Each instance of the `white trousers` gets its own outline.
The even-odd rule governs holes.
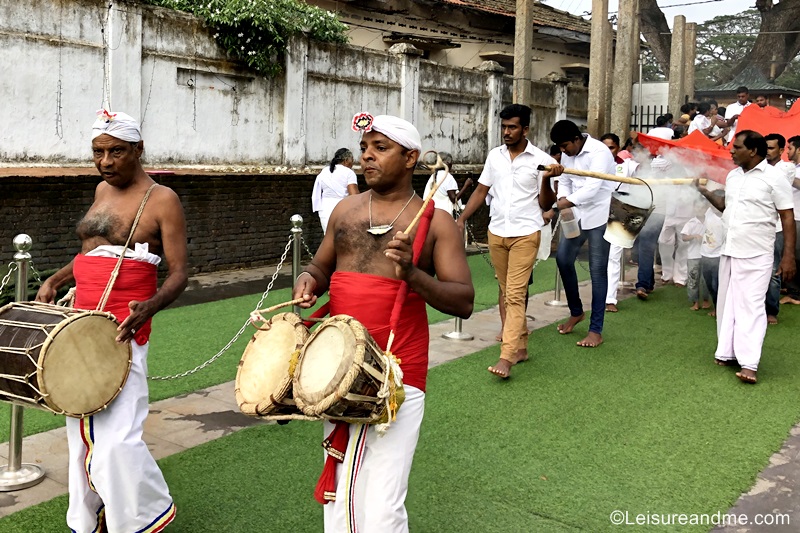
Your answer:
[[[686,284],[688,273],[688,253],[689,243],[684,241],[681,236],[681,232],[683,228],[688,220],[678,220],[666,218],[658,239],[659,247],[659,253],[661,260],[662,267],[661,280],[666,281],[671,280],[678,284]]]
[[[142,427],[148,412],[147,366],[146,361],[149,343],[142,347],[132,340],[132,364],[130,374],[121,392],[108,408],[95,415],[81,419],[67,418],[66,422],[69,448],[69,505],[67,513],[67,525],[75,533],[95,533],[101,521],[104,517],[108,533],[155,533],[162,530],[175,517],[175,507],[162,474],[142,438]]]
[[[756,371],[760,360],[763,342],[767,328],[767,320],[765,306],[765,297],[772,271],[773,254],[769,253],[746,259],[734,258],[724,255],[720,257],[718,298],[716,307],[718,344],[715,354],[715,359],[726,360],[737,360],[741,367]]]
[[[348,445],[343,462],[336,466],[336,500],[324,505],[324,533],[405,533],[409,531],[407,513],[405,507],[409,475],[423,417],[425,393],[415,387],[404,385],[406,397],[398,412],[397,418],[383,436],[378,436],[374,426],[351,424]],[[329,435],[334,426],[327,420],[324,424],[324,436]]]
[[[621,259],[623,251],[623,248],[613,244],[610,245],[608,265],[607,269],[608,283],[608,289],[605,304],[612,304],[616,305],[618,303],[617,296],[618,287],[620,279],[621,267]]]

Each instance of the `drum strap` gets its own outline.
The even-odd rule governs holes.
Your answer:
[[[157,184],[155,183],[149,187],[144,196],[134,220],[127,240],[113,271],[112,272],[107,285],[95,310],[102,311],[107,303],[109,297],[119,273],[123,261],[142,213],[152,191]]]

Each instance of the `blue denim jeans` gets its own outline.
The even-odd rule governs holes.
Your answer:
[[[567,239],[562,235],[557,251],[556,258],[571,316],[579,316],[584,312],[579,293],[578,281],[575,263],[580,249],[585,242],[589,240],[589,261],[592,290],[591,315],[589,331],[601,334],[603,329],[606,296],[608,283],[607,270],[610,245],[603,237],[606,228],[606,224],[590,230],[582,230],[579,236],[572,239]]]
[[[638,248],[638,279],[636,284],[636,288],[642,288],[649,292],[653,290],[655,286],[654,264],[655,260],[655,254],[658,244],[658,238],[661,232],[665,218],[663,214],[652,213],[637,238]]]
[[[777,232],[774,248],[774,255],[772,275],[770,279],[769,286],[767,291],[765,304],[767,316],[778,316],[779,312],[779,306],[781,283],[781,278],[775,274],[782,258],[784,245],[783,232]]]
[[[712,299],[716,311],[717,299],[719,283],[719,271],[720,257],[701,257],[700,262],[701,273]]]

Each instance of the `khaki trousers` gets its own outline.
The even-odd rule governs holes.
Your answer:
[[[489,252],[504,299],[506,311],[506,318],[502,333],[501,358],[515,363],[517,351],[527,349],[528,332],[525,311],[527,285],[537,255],[542,232],[537,231],[527,236],[503,238],[488,232]]]

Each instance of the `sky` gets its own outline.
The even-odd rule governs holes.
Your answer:
[[[671,28],[674,16],[685,15],[687,22],[702,23],[716,16],[736,14],[755,6],[755,0],[656,0],[664,13]],[[593,0],[542,0],[543,3],[560,10],[566,11],[576,15],[584,15],[591,10]],[[609,13],[617,12],[618,0],[609,0]],[[692,4],[690,5],[677,5],[679,4]]]

